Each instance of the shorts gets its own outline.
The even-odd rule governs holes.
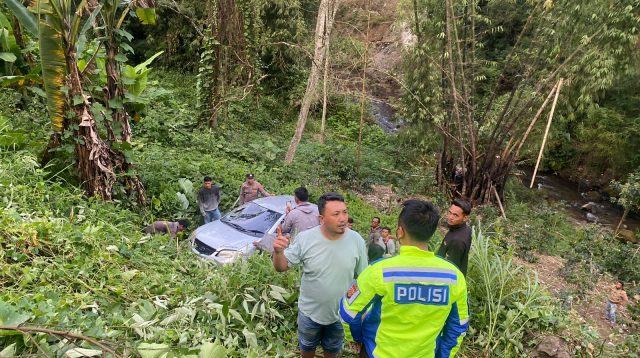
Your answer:
[[[327,325],[318,324],[302,313],[298,311],[297,325],[298,323],[298,338],[300,349],[305,352],[314,352],[319,344],[320,344],[325,352],[331,354],[338,354],[342,349],[344,341],[344,328],[339,320],[331,324]]]

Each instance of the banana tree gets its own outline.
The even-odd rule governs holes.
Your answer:
[[[33,31],[32,20],[35,19],[40,50],[43,83],[47,97],[47,105],[54,131],[43,160],[48,160],[52,154],[51,149],[58,147],[65,136],[73,143],[78,179],[88,195],[110,200],[117,178],[121,178],[128,193],[136,193],[139,203],[145,203],[144,188],[138,177],[130,172],[132,167],[125,154],[130,147],[131,135],[128,114],[122,105],[126,92],[120,78],[120,63],[123,56],[118,56],[118,48],[123,44],[119,35],[123,33],[121,27],[127,15],[133,10],[144,9],[136,12],[138,19],[149,22],[155,20],[147,2],[134,1],[122,3],[112,0],[99,1],[93,0],[34,0],[27,12],[18,0],[4,0],[10,3],[14,14]],[[106,83],[101,90],[95,91],[95,84],[89,85],[87,69],[92,67],[103,44],[106,52],[104,62]],[[93,47],[93,55],[87,60],[87,39],[92,30],[99,45]],[[94,88],[95,96],[90,92]]]

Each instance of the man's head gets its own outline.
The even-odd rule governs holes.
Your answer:
[[[412,242],[426,243],[433,235],[437,227],[440,216],[438,209],[431,202],[412,199],[406,201],[402,204],[403,208],[399,216],[398,223],[398,231],[397,236],[398,240],[409,238]]]
[[[348,218],[348,223],[347,225],[349,229],[352,229],[354,223],[354,219],[351,217]]]
[[[371,244],[368,249],[367,256],[368,254],[368,262],[370,263],[383,257],[385,251],[386,250],[379,245],[377,244]]]
[[[296,201],[297,204],[304,202],[307,202],[309,199],[309,195],[308,190],[304,187],[300,187],[294,190],[294,194]]]
[[[213,184],[212,178],[209,176],[205,176],[203,182],[203,184],[204,188],[209,189],[212,187],[212,182]]]
[[[449,226],[456,226],[461,225],[467,222],[471,211],[471,204],[467,200],[460,198],[455,198],[452,202],[448,212],[447,218],[447,222]]]
[[[389,227],[386,226],[381,229],[381,236],[383,239],[387,239],[390,234],[391,230]]]
[[[624,283],[621,281],[616,281],[615,288],[616,286],[616,289],[620,290],[624,289]]]
[[[320,197],[317,204],[322,227],[330,234],[337,235],[341,235],[346,231],[348,220],[348,211],[344,199],[340,194],[333,192],[328,192]]]
[[[249,184],[252,185],[253,185],[254,181],[255,181],[254,178],[254,174],[250,173],[246,175],[246,179]]]
[[[381,220],[380,218],[376,216],[377,217],[373,217],[371,224],[371,228],[376,229],[378,227],[379,227]]]
[[[180,219],[182,220],[178,220],[178,226],[177,231],[180,232],[184,231],[188,228],[190,224],[188,220],[184,219]]]

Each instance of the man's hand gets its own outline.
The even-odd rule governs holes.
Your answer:
[[[276,232],[276,238],[274,242],[273,247],[275,253],[282,253],[289,245],[289,239],[285,236],[282,233],[282,225],[278,225]]]

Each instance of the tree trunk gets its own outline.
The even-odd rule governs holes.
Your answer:
[[[625,208],[622,216],[617,226],[615,231],[614,236],[617,236],[622,225],[627,216],[630,211],[630,208]]]
[[[366,76],[368,61],[370,26],[371,13],[370,8],[370,0],[364,0],[367,1],[365,9],[367,13],[367,30],[365,36],[365,47],[363,53],[362,75],[360,107],[360,117],[358,137],[358,141],[356,151],[356,166],[355,170],[358,175],[360,174],[361,157],[362,137],[364,126],[365,113],[366,99],[367,99],[366,92],[366,84],[367,76]]]
[[[85,96],[77,66],[75,48],[67,48],[66,59],[67,63],[69,92],[70,99],[79,96],[84,99],[82,103],[72,106],[72,110],[75,114],[74,120],[78,127],[74,130],[76,165],[79,180],[88,196],[97,196],[105,200],[112,200],[112,186],[116,179],[112,162],[112,153],[104,142],[99,137],[95,120],[91,111],[88,97]]]
[[[285,157],[285,162],[288,164],[292,163],[306,124],[309,110],[317,92],[316,88],[321,66],[324,62],[327,51],[325,49],[328,44],[329,38],[338,6],[338,0],[321,0],[318,13],[315,34],[315,47],[314,56],[309,75],[306,90],[302,102],[295,133],[291,141]]]
[[[326,121],[327,105],[327,87],[329,67],[329,41],[327,38],[327,44],[325,50],[324,72],[323,77],[323,103],[321,123],[320,134],[320,143],[324,144],[325,136]]]

